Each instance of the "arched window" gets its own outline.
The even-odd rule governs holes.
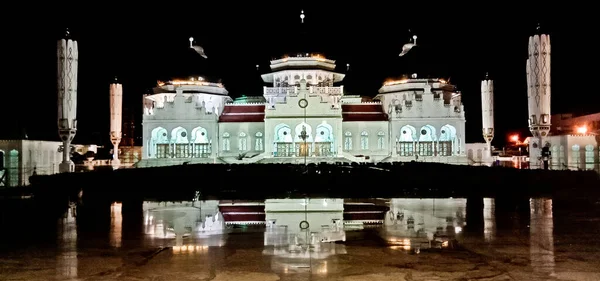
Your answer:
[[[585,155],[586,169],[590,169],[593,170],[594,168],[594,146],[590,144],[589,144],[585,146]]]
[[[238,147],[239,151],[247,151],[247,137],[246,133],[242,132],[239,133],[238,143]]]
[[[377,137],[378,135],[378,140],[377,145],[378,143],[378,149],[381,150],[385,148],[385,133],[383,131],[379,131]]]
[[[580,146],[576,144],[572,146],[571,158],[572,160],[572,165],[569,166],[572,166],[574,168],[579,168],[580,158]]]
[[[369,148],[369,137],[367,132],[365,131],[364,130],[361,134],[361,149],[364,150],[368,150]]]
[[[263,137],[263,133],[261,132],[257,132],[255,135],[255,150],[258,151],[263,151],[264,149]]]
[[[349,151],[353,149],[352,144],[352,133],[348,131],[344,133],[344,150]]]
[[[552,159],[551,157],[552,168],[553,170],[557,170],[560,169],[560,159],[559,150],[558,146],[554,145],[551,147],[551,151]]]
[[[222,150],[225,151],[230,151],[230,134],[227,132],[226,131],[223,135],[223,145]]]

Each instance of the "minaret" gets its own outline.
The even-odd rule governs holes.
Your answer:
[[[551,94],[550,59],[551,55],[550,36],[546,34],[541,33],[540,26],[538,25],[536,34],[529,37],[527,66],[526,67],[527,73],[528,95],[529,127],[533,137],[530,143],[530,168],[540,168],[545,167],[548,161],[547,157],[542,157],[542,149],[545,145],[544,138],[548,136],[550,129],[551,121],[550,108]]]
[[[76,112],[77,106],[78,51],[78,45],[76,41],[71,39],[68,29],[64,38],[58,41],[57,47],[58,69],[57,73],[58,97],[58,132],[63,144],[63,159],[59,166],[60,173],[67,172],[74,172],[74,164],[71,160],[71,143],[76,134],[77,126]]]
[[[482,129],[483,137],[486,142],[488,150],[488,157],[491,157],[491,142],[494,137],[494,99],[493,80],[490,79],[488,74],[486,72],[486,77],[481,83],[481,89],[482,111]]]
[[[110,85],[110,138],[113,145],[113,158],[112,162],[113,166],[121,164],[118,155],[119,150],[118,147],[122,137],[122,94],[123,96],[122,84],[118,83],[117,79],[115,77],[115,81]]]

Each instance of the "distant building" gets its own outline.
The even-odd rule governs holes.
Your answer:
[[[552,121],[551,132],[555,135],[570,134],[579,133],[576,131],[584,129],[589,133],[600,134],[600,112],[592,114],[585,115],[563,114],[555,114],[551,116],[551,123]]]
[[[594,170],[600,173],[600,151],[599,147],[600,141],[600,113],[586,115],[562,114],[556,114],[551,116],[551,120],[552,124],[550,134],[544,141],[551,154],[549,162],[549,169],[562,170],[566,169],[575,170]]]
[[[550,168],[556,170],[570,169],[571,170],[594,170],[600,173],[600,157],[598,147],[599,139],[598,135],[581,134],[581,135],[573,134],[575,135],[555,135],[549,136],[547,141],[549,146],[552,157],[550,161]]]
[[[59,164],[62,160],[62,153],[60,150],[63,142],[55,141],[21,140],[0,140],[0,186],[11,187],[29,185],[29,177],[35,174],[40,175],[47,175],[54,174],[59,172]]]

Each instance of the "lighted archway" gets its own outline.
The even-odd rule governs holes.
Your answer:
[[[439,141],[454,141],[456,138],[456,129],[454,126],[447,124],[443,126],[442,126],[440,130],[440,134]]]
[[[173,157],[178,158],[187,158],[191,156],[189,141],[189,136],[187,130],[180,126],[173,129],[171,133],[171,138]]]
[[[189,143],[188,138],[188,134],[187,130],[180,126],[175,128],[174,128],[171,133],[171,142],[177,144],[184,144]]]
[[[459,146],[458,139],[456,133],[456,129],[453,125],[446,124],[440,128],[440,133],[437,151],[438,156],[451,156],[455,148]]]
[[[416,128],[410,125],[406,125],[402,127],[401,126],[399,140],[401,142],[412,142],[417,140],[417,133]]]
[[[297,142],[302,142],[306,141],[307,142],[311,142],[313,141],[312,132],[312,127],[306,123],[305,122],[301,122],[303,123],[298,124],[295,129],[295,136],[294,140]],[[302,140],[301,136],[303,129],[306,131],[306,136],[307,134],[306,140]]]
[[[209,140],[207,130],[204,128],[199,126],[199,127],[194,128],[192,131],[191,138],[191,142],[194,143],[209,143]]]
[[[436,131],[435,127],[434,127],[430,125],[426,125],[422,127],[421,128],[419,132],[419,142],[428,142],[435,141],[437,140]]]
[[[169,139],[167,130],[165,128],[161,127],[155,127],[157,128],[153,129],[151,135],[152,135],[152,139],[154,142],[155,143],[169,143]]]
[[[281,123],[276,126],[275,127],[275,142],[284,142],[289,143],[293,142],[293,139],[291,133],[291,128],[286,124]]]
[[[162,127],[157,127],[152,130],[151,134],[151,138],[149,142],[148,153],[148,157],[159,158],[166,158],[169,152],[169,138],[168,133],[166,129]]]
[[[333,130],[332,126],[326,123],[324,123],[317,126],[316,131],[315,142],[332,142],[333,140]]]
[[[291,128],[286,124],[282,123],[275,126],[274,134],[275,132],[273,155],[276,157],[287,157],[292,156],[294,151],[292,134]]]

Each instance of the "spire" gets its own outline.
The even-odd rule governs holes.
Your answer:
[[[301,17],[301,23],[305,23],[304,22],[305,15],[303,10],[301,10],[300,19]]]
[[[114,79],[113,83],[116,84],[120,83],[119,82],[117,76],[115,76]]]
[[[485,80],[490,80],[489,77],[489,72],[486,72],[485,75]]]

